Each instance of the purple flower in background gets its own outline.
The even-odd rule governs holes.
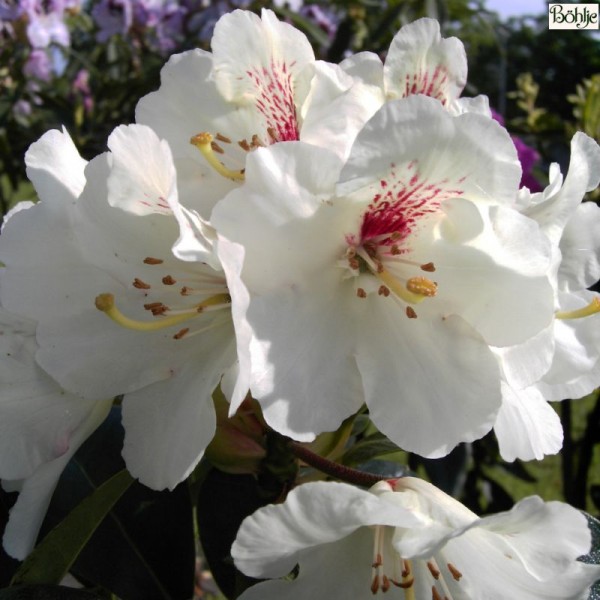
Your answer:
[[[324,9],[321,6],[314,4],[303,6],[300,11],[302,15],[308,18],[320,28],[327,33],[330,39],[333,39],[337,30],[338,24],[338,20],[332,12]]]
[[[174,0],[138,0],[134,6],[134,23],[141,28],[153,30],[153,38],[151,42],[160,51],[165,53],[173,50],[182,34],[183,24],[183,18],[187,11],[187,9]]]
[[[77,72],[72,85],[72,91],[74,95],[79,96],[82,100],[84,109],[87,114],[91,113],[94,104],[90,86],[89,85],[89,73],[86,69],[82,69]]]
[[[30,54],[24,67],[24,73],[26,77],[32,77],[42,81],[48,81],[51,79],[52,63],[47,53],[42,49],[34,49]]]
[[[92,15],[99,29],[96,35],[96,39],[101,43],[106,42],[112,35],[119,34],[126,34],[132,26],[133,20],[133,5],[131,0],[102,0],[92,8]]]
[[[35,48],[46,48],[53,42],[63,46],[69,46],[70,42],[69,30],[64,22],[64,6],[63,2],[57,1],[44,3],[40,0],[22,0],[21,3],[22,14],[26,14],[29,22],[27,26],[27,34],[30,44]]]
[[[522,175],[520,187],[527,187],[533,193],[542,191],[543,187],[532,173],[533,168],[540,159],[540,156],[536,149],[530,146],[517,136],[510,136],[515,146],[522,169]],[[504,126],[504,117],[492,109],[492,117],[502,125]]]

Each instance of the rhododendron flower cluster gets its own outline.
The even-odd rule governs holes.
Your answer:
[[[562,448],[562,425],[547,401],[587,394],[600,384],[600,298],[589,289],[600,277],[600,216],[598,206],[581,201],[600,181],[600,147],[582,132],[574,135],[567,175],[552,165],[547,189],[536,193],[522,186],[522,169],[513,138],[493,117],[486,97],[461,98],[467,77],[466,55],[460,40],[442,38],[437,21],[424,18],[398,31],[383,62],[373,53],[362,53],[335,64],[316,60],[306,36],[265,9],[260,16],[239,9],[217,21],[210,52],[196,50],[173,56],[163,69],[160,89],[139,100],[135,124],[117,127],[107,140],[108,151],[88,162],[82,159],[66,131],[49,131],[28,151],[25,163],[41,201],[19,205],[8,215],[0,239],[0,295],[7,373],[0,394],[0,479],[22,490],[3,542],[10,553],[22,559],[32,548],[43,513],[65,462],[106,415],[114,397],[122,400],[125,463],[133,476],[154,489],[172,489],[191,474],[216,433],[214,391],[224,396],[230,418],[254,400],[262,416],[253,415],[252,466],[265,454],[258,435],[269,429],[296,442],[310,443],[323,432],[334,432],[360,411],[397,447],[430,458],[447,456],[460,442],[473,442],[494,429],[505,460],[541,458]],[[316,483],[295,489],[281,506],[263,509],[244,523],[232,553],[240,569],[254,577],[280,577],[300,565],[298,578],[256,585],[244,598],[359,596],[397,588],[408,598],[580,598],[599,573],[575,560],[589,550],[590,537],[583,517],[568,507],[528,498],[506,514],[481,519],[427,483],[409,478],[378,484],[367,493],[344,484]],[[545,562],[538,558],[547,535],[561,539],[563,546]],[[236,447],[244,449],[244,419],[235,428]],[[342,575],[325,582],[311,573],[326,566],[325,571]],[[11,450],[14,432],[22,432],[16,451]],[[43,432],[36,415],[48,416]]]

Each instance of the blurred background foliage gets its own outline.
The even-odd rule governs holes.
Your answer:
[[[108,134],[119,124],[133,122],[137,100],[160,85],[160,70],[170,54],[197,47],[209,49],[212,29],[220,15],[237,7],[255,10],[268,6],[307,34],[319,58],[337,62],[350,54],[367,50],[383,56],[399,27],[425,15],[439,19],[444,36],[457,35],[465,45],[470,69],[465,96],[485,94],[513,136],[532,188],[543,189],[550,162],[559,162],[564,173],[568,165],[570,137],[580,129],[600,142],[600,40],[596,31],[548,31],[547,13],[503,20],[481,0],[336,0],[327,2],[159,0],[0,0],[0,210],[5,214],[17,201],[36,198],[24,170],[24,155],[29,145],[50,128],[66,127],[83,156],[88,159],[105,150]],[[189,494],[181,491],[170,497],[132,486],[111,512],[111,526],[120,532],[124,552],[136,556],[135,576],[142,582],[133,586],[151,595],[142,596],[114,584],[115,572],[98,558],[106,549],[107,531],[93,536],[91,549],[79,556],[73,571],[104,599],[117,589],[119,597],[207,597],[215,588],[201,569],[196,569],[195,590],[192,575],[184,588],[171,577],[160,552],[170,552],[169,564],[183,552],[178,568],[192,572],[196,540],[186,534],[167,540],[149,534],[151,521],[176,531],[191,531],[191,505],[198,507],[194,524],[210,554],[209,565],[228,597],[234,597],[248,583],[236,580],[225,557],[241,518],[259,506],[278,497],[297,475],[281,441],[269,436],[257,476],[226,474],[205,460],[187,484]],[[345,427],[343,437],[324,441],[320,450],[338,462],[391,476],[411,471],[426,477],[482,514],[510,508],[516,500],[536,492],[547,500],[562,499],[592,514],[600,514],[600,398],[597,392],[585,398],[554,404],[566,430],[563,453],[542,461],[505,463],[500,458],[494,436],[457,448],[447,459],[427,460],[401,452],[375,431],[364,414]],[[43,532],[67,514],[80,496],[67,492],[74,485],[82,495],[121,469],[118,413],[83,447],[61,481]],[[18,565],[2,553],[0,557],[0,587],[8,584]],[[3,492],[0,496],[0,531],[15,497]],[[178,521],[165,524],[157,517],[171,512]],[[118,451],[93,453],[100,442],[105,445]],[[316,478],[314,472],[300,472],[304,479]],[[597,191],[587,201],[599,201]],[[92,456],[103,456],[96,466]],[[342,442],[352,440],[351,450]],[[160,592],[148,592],[154,584]],[[99,469],[105,474],[95,481]]]

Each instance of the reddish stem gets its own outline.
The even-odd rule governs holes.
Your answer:
[[[385,477],[357,470],[329,460],[309,450],[305,447],[295,442],[291,442],[290,447],[295,456],[316,469],[326,474],[346,482],[366,487],[370,487],[381,481],[386,479]]]

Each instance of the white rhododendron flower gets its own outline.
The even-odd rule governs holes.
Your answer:
[[[600,566],[578,562],[577,558],[589,552],[592,538],[584,515],[568,505],[558,502],[543,502],[537,495],[521,500],[510,511],[480,518],[460,503],[425,481],[408,477],[378,483],[367,492],[343,483],[322,482],[308,483],[292,490],[283,504],[263,507],[244,520],[232,548],[232,555],[238,569],[252,577],[273,579],[254,585],[241,595],[239,600],[302,599],[326,600],[333,598],[367,599],[382,593],[386,598],[404,600],[541,600],[586,600],[592,582],[600,577]],[[295,576],[283,578],[297,567]]]
[[[151,488],[173,488],[191,472],[214,434],[215,417],[211,394],[226,373],[230,391],[239,402],[248,389],[237,377],[238,370],[229,296],[223,272],[205,263],[189,263],[176,258],[171,249],[185,257],[190,247],[209,262],[214,261],[209,243],[198,245],[203,224],[178,206],[176,176],[168,145],[146,126],[119,127],[109,138],[110,153],[99,156],[85,167],[86,184],[79,197],[64,187],[74,172],[83,176],[83,162],[66,133],[50,132],[30,148],[26,161],[41,202],[13,215],[0,237],[0,259],[6,266],[0,277],[0,300],[4,308],[37,321],[37,361],[65,390],[91,401],[123,395],[124,455],[129,471]]]
[[[6,491],[20,491],[19,497],[11,510],[3,538],[3,547],[12,556],[21,560],[32,550],[53,492],[63,470],[78,448],[105,418],[112,403],[112,399],[95,401],[87,400],[65,392],[36,364],[34,356],[37,349],[35,338],[35,323],[0,311],[0,352],[3,358],[0,364],[0,478]]]
[[[215,26],[211,53],[198,49],[173,56],[161,72],[161,89],[143,98],[137,106],[136,120],[153,128],[162,139],[168,141],[175,162],[181,204],[207,218],[217,200],[241,183],[247,155],[259,147],[300,139],[329,149],[345,157],[357,132],[380,105],[377,94],[368,86],[348,75],[337,65],[315,60],[314,53],[305,35],[287,23],[279,21],[271,10],[263,10],[260,17],[248,11],[236,10],[221,17]]]
[[[213,211],[212,222],[219,234],[219,248],[231,253],[222,261],[242,278],[227,274],[234,304],[240,304],[237,321],[250,331],[251,390],[271,428],[304,442],[323,431],[334,429],[365,401],[376,426],[401,448],[432,457],[446,455],[458,442],[478,439],[492,427],[501,401],[500,374],[490,346],[509,346],[523,342],[549,325],[553,317],[553,292],[547,275],[551,248],[535,222],[509,207],[516,197],[521,171],[508,133],[492,120],[474,113],[453,117],[436,101],[422,95],[387,103],[361,131],[343,168],[336,156],[303,143],[279,145],[259,150],[249,158],[244,189],[232,191]],[[241,263],[230,262],[232,246],[243,249],[237,255]],[[248,290],[249,298],[238,301],[238,289]]]
[[[570,165],[564,181],[557,165],[551,165],[550,184],[543,192],[534,194],[522,189],[519,199],[520,210],[538,223],[551,242],[553,254],[552,281],[555,291],[555,318],[545,330],[520,346],[496,350],[504,374],[502,406],[494,429],[498,438],[501,455],[505,460],[542,458],[547,454],[556,454],[562,446],[562,426],[556,413],[546,401],[582,397],[600,385],[600,297],[587,289],[600,279],[600,209],[593,202],[582,203],[583,194],[596,188],[600,181],[600,148],[596,142],[581,132],[572,139]]]
[[[370,52],[360,52],[344,60],[340,65],[348,74],[370,86],[381,102],[421,94],[437,99],[453,114],[459,114],[463,112],[476,112],[492,117],[487,96],[479,96],[475,98],[459,98],[466,84],[468,67],[466,54],[462,42],[455,37],[442,38],[438,20],[427,18],[423,18],[403,26],[394,37],[383,63],[377,54]]]

